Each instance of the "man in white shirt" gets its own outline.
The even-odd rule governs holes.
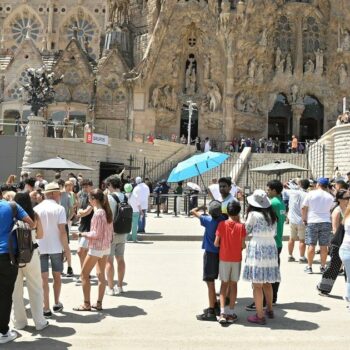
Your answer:
[[[106,294],[111,296],[116,295],[120,295],[123,291],[123,283],[125,272],[126,267],[124,258],[125,246],[127,239],[127,234],[120,234],[114,233],[112,242],[110,255],[107,260],[106,266],[107,286],[106,290]],[[125,195],[121,192],[122,186],[122,182],[119,177],[112,177],[107,179],[106,184],[108,189],[110,193],[108,197],[109,204],[114,218],[116,212],[117,206],[117,201],[113,198],[112,194],[117,196],[121,202],[125,201]],[[116,286],[114,286],[114,257],[115,257],[117,264],[118,281]]]
[[[293,253],[295,242],[299,237],[299,251],[300,255],[299,262],[302,263],[306,263],[307,261],[305,254],[306,247],[305,244],[305,232],[306,228],[303,222],[302,215],[302,207],[304,200],[307,195],[307,190],[310,186],[310,182],[307,178],[299,181],[300,188],[296,183],[293,188],[291,184],[289,190],[284,190],[288,193],[289,199],[289,206],[288,217],[290,225],[290,238],[288,244],[288,249],[289,253],[288,262],[294,262],[295,258],[293,257]]]
[[[334,203],[334,199],[332,195],[328,193],[329,180],[326,178],[319,178],[317,184],[316,190],[309,192],[304,200],[302,210],[302,217],[303,221],[306,226],[306,237],[305,242],[308,248],[307,256],[308,264],[305,269],[305,273],[312,274],[312,266],[315,253],[315,247],[319,241],[321,262],[320,270],[322,274],[325,271],[328,248],[330,241],[332,228],[331,221],[331,209]]]
[[[44,297],[44,316],[49,319],[52,315],[49,299],[49,258],[51,263],[53,279],[54,301],[53,312],[62,312],[63,306],[59,299],[61,288],[61,274],[63,271],[63,262],[65,258],[65,250],[69,249],[65,226],[67,222],[66,215],[64,207],[58,204],[60,201],[60,189],[57,183],[51,183],[45,186],[45,200],[35,207],[34,210],[40,218],[44,233],[43,238],[37,240],[39,245],[41,269]]]
[[[146,215],[148,207],[148,202],[150,194],[150,191],[148,186],[143,182],[141,177],[136,177],[135,181],[137,185],[134,189],[133,191],[133,195],[137,198],[141,205],[141,210],[139,220],[138,229],[137,233],[144,233],[145,231],[146,219]]]
[[[36,173],[36,177],[35,188],[39,188],[41,186],[45,186],[49,183],[43,178],[42,174],[38,173],[37,175]]]

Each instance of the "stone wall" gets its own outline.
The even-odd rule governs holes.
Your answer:
[[[309,154],[309,162],[310,168],[314,177],[318,177],[323,175],[330,178],[334,177],[336,172],[338,171],[344,176],[350,169],[350,157],[349,153],[350,147],[350,124],[342,124],[344,125],[335,126],[323,135],[319,141],[310,147]],[[338,168],[338,170],[334,169]]]

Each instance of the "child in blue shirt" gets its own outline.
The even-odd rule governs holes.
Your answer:
[[[196,208],[191,210],[191,214],[199,219],[202,226],[205,228],[202,245],[202,249],[204,249],[203,264],[203,280],[207,283],[209,299],[209,307],[205,309],[203,314],[197,316],[197,320],[210,321],[216,321],[216,315],[220,310],[216,298],[215,281],[218,277],[219,267],[219,249],[214,245],[216,230],[220,222],[225,220],[227,218],[222,214],[221,207],[222,207],[221,202],[214,200],[209,203],[209,215],[201,214],[200,211],[207,209],[203,207]]]

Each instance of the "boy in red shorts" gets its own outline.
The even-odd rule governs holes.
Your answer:
[[[241,224],[239,215],[241,207],[238,201],[231,201],[227,207],[227,212],[229,216],[228,220],[219,223],[216,233],[215,246],[220,247],[219,254],[219,276],[221,281],[220,298],[220,312],[219,323],[223,324],[228,323],[233,323],[237,320],[237,316],[234,312],[234,309],[237,296],[237,283],[240,276],[242,256],[242,251],[245,247],[246,230],[244,224]],[[229,307],[225,306],[225,301],[229,287]]]

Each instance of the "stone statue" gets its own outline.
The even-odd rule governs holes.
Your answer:
[[[277,47],[276,51],[275,66],[277,69],[280,65],[282,53],[281,49],[279,48],[281,47]]]
[[[196,71],[194,63],[195,63],[195,60],[192,56],[190,59],[189,57],[189,62],[188,66],[186,70],[186,78],[185,82],[186,92],[188,94],[194,94],[196,90],[196,82],[197,80],[196,75]]]
[[[350,34],[348,30],[345,30],[343,35],[343,39],[341,47],[344,51],[350,51]]]
[[[194,67],[192,68],[192,72],[190,76],[190,84],[188,93],[191,94],[195,94],[196,90],[196,81],[197,83],[196,75],[196,71]]]
[[[210,72],[211,66],[210,68],[211,64],[210,57],[207,55],[205,55],[204,60],[204,79],[210,79]]]
[[[324,67],[324,55],[323,50],[319,49],[315,52],[316,60],[316,73],[321,74],[323,73]]]
[[[286,57],[286,67],[285,71],[286,73],[291,75],[293,72],[292,60],[291,55],[289,52]]]
[[[175,79],[179,78],[178,77],[179,62],[179,58],[178,55],[175,55],[172,61],[172,77]]]
[[[159,106],[160,100],[160,89],[159,87],[155,87],[153,91],[151,100],[151,104],[153,108],[157,108]]]
[[[280,58],[279,63],[277,67],[277,73],[283,73],[285,68],[285,60],[284,58]]]
[[[268,41],[267,34],[267,30],[265,27],[261,34],[261,37],[259,43],[260,46],[265,46],[266,48]]]
[[[246,108],[246,103],[244,93],[242,93],[238,95],[236,99],[236,109],[241,112],[244,112]]]
[[[118,7],[117,0],[108,0],[107,3],[107,5],[109,10],[108,23],[109,21],[112,25],[113,23],[116,15],[117,7]]]
[[[346,71],[346,66],[345,64],[341,64],[338,68],[339,84],[342,85],[346,83],[348,76],[347,69]]]
[[[310,58],[305,64],[305,73],[314,73],[315,68],[314,63]]]
[[[209,110],[212,112],[216,112],[219,108],[221,104],[222,98],[219,87],[218,86],[216,83],[212,82],[209,88],[209,90],[207,94],[207,99],[209,103]]]
[[[250,60],[248,68],[248,74],[250,79],[253,80],[254,80],[256,71],[256,62],[255,58],[254,58]]]
[[[163,89],[164,97],[164,102],[162,107],[171,110],[172,108],[172,89],[169,85],[165,85]]]
[[[246,107],[246,111],[250,113],[256,113],[257,111],[257,103],[254,98],[250,98],[247,100]]]
[[[294,84],[295,85],[292,85],[291,89],[292,103],[296,103],[298,99],[299,88],[298,85]]]
[[[257,82],[259,83],[263,83],[264,81],[264,72],[265,70],[264,65],[262,62],[258,67],[256,77]]]

